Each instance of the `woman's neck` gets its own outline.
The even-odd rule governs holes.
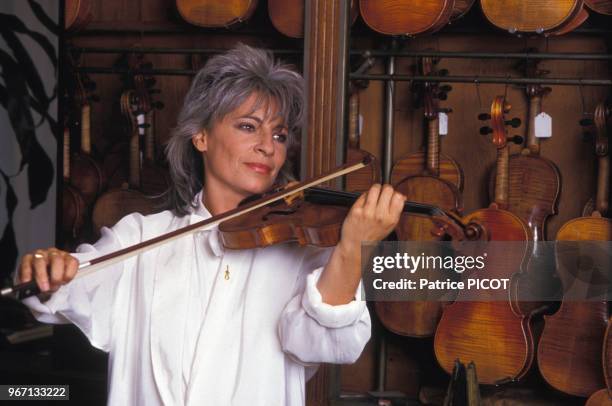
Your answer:
[[[224,213],[237,207],[238,205],[245,197],[228,190],[220,193],[219,189],[205,185],[203,188],[202,198],[202,202],[211,215],[214,216]]]

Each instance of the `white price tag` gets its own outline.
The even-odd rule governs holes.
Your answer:
[[[543,112],[535,116],[535,136],[538,138],[548,138],[552,137],[552,118],[547,113]]]
[[[358,135],[361,136],[363,130],[363,126],[364,120],[362,115],[360,113],[358,116]]]
[[[447,135],[448,133],[448,116],[445,112],[440,112],[439,114],[438,112],[439,126],[439,135]]]
[[[138,129],[139,135],[144,136],[145,134],[145,130],[144,126],[145,122],[145,115],[142,113],[141,113],[137,115],[137,119]]]

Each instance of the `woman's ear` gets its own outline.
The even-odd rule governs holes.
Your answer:
[[[192,142],[194,146],[198,151],[203,152],[207,151],[207,136],[205,130],[202,130],[202,131],[196,134],[192,137]]]

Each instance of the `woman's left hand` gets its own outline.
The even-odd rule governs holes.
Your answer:
[[[378,184],[374,184],[356,200],[344,222],[342,227],[340,245],[352,249],[360,249],[361,241],[380,241],[393,231],[399,221],[404,205],[406,198],[402,193],[394,190],[392,186],[388,184],[382,185]]]

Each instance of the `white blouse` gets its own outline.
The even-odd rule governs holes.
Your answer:
[[[213,229],[180,239],[98,272],[74,280],[57,291],[43,304],[35,296],[24,301],[40,321],[52,323],[75,323],[95,346],[109,353],[109,405],[278,405],[296,406],[305,404],[305,382],[315,373],[317,363],[354,363],[371,335],[369,312],[358,291],[355,300],[345,305],[333,306],[324,303],[315,285],[332,250],[288,244],[253,250],[225,250],[219,240],[218,231]],[[195,197],[200,206],[191,215],[176,217],[169,210],[146,217],[136,213],[125,217],[111,229],[103,228],[101,239],[93,245],[83,243],[74,255],[82,262],[210,217],[210,213],[203,206],[200,193]]]

